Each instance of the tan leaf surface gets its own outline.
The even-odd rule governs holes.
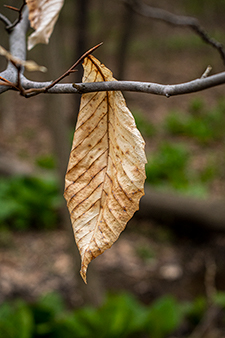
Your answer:
[[[27,5],[29,10],[29,18],[31,26],[35,31],[29,36],[28,41],[28,50],[32,49],[35,45],[39,43],[43,43],[47,44],[51,35],[58,17],[60,11],[63,5],[64,0],[26,0]]]
[[[144,149],[145,143],[140,133],[136,127],[134,119],[126,104],[121,92],[117,91],[112,92],[99,92],[83,94],[81,100],[80,110],[77,123],[65,181],[65,196],[70,214],[76,241],[81,257],[81,275],[86,283],[86,272],[88,264],[96,257],[112,246],[124,229],[128,221],[139,207],[139,200],[144,193],[145,169],[146,159]],[[112,72],[91,55],[84,59],[84,71],[83,82],[113,81]]]

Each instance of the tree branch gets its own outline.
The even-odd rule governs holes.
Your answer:
[[[18,74],[14,66],[9,62],[7,69],[1,73],[0,93],[9,90],[18,90],[23,96],[28,97],[44,92],[49,93],[78,93],[80,94],[89,92],[118,90],[123,91],[130,91],[148,93],[158,95],[162,95],[167,97],[196,92],[220,85],[225,83],[225,71],[212,76],[204,77],[184,83],[171,85],[166,85],[148,82],[123,81],[101,82],[71,84],[58,84],[57,81],[53,82],[40,82],[30,81],[27,79],[20,73],[20,89],[17,85],[18,81]],[[26,32],[29,25],[27,7],[23,13],[21,21],[15,26],[10,35],[10,53],[24,61],[26,58]],[[187,25],[187,21],[189,20],[193,23],[196,19],[184,17],[178,17],[178,22],[181,19],[182,25]],[[172,21],[174,21],[177,16],[166,12],[168,15],[172,15]],[[158,12],[158,18],[163,11],[165,15],[165,11],[156,9]],[[74,69],[74,65],[63,76],[69,72]],[[4,79],[6,79],[7,85],[4,85]],[[12,83],[11,87],[7,84]]]
[[[18,24],[16,25],[12,31],[9,36],[9,39],[10,53],[14,56],[22,60],[26,60],[26,33],[29,27],[28,12],[28,8],[26,8],[23,12],[22,18]]]
[[[10,53],[14,56],[22,60],[26,60],[26,33],[29,26],[28,14],[28,10],[29,9],[25,8],[21,19],[19,23],[14,27],[9,36],[9,39]],[[18,79],[18,75],[17,70],[13,64],[9,61],[8,64],[7,69],[0,73],[1,77],[2,78],[13,84],[11,88],[8,86],[1,85],[0,88],[0,93],[10,89],[14,89],[15,91],[15,87]],[[22,77],[23,70],[23,66],[20,73],[21,79],[23,76]]]
[[[51,82],[36,82],[27,80],[25,77],[22,77],[21,84],[25,90],[30,90],[26,93],[26,97],[33,96],[37,91],[37,94],[42,92],[51,93],[63,94],[70,93],[79,93],[79,94],[98,91],[129,91],[146,93],[165,96],[168,98],[171,96],[187,94],[200,91],[220,85],[225,84],[225,72],[223,72],[204,78],[204,77],[191,81],[185,83],[170,85],[166,85],[155,83],[148,82],[126,81],[119,81],[99,82],[85,83],[73,84],[69,83],[61,84],[57,84],[46,92],[45,88],[51,84]],[[0,86],[0,93],[4,91],[10,89]]]
[[[91,92],[96,91],[108,91],[112,90],[131,91],[147,93],[165,96],[168,98],[172,96],[191,93],[203,90],[220,85],[225,83],[225,72],[224,72],[204,78],[197,79],[189,82],[178,84],[170,85],[166,85],[155,83],[146,82],[126,81],[120,81],[92,83],[87,83],[75,84],[74,87],[81,93]]]
[[[2,21],[5,25],[7,27],[11,25],[12,25],[11,21],[5,16],[4,15],[0,13],[0,21]]]
[[[179,16],[162,9],[149,6],[145,4],[138,0],[124,0],[124,2],[130,6],[138,14],[148,18],[159,20],[163,21],[169,24],[176,26],[187,27],[191,29],[205,42],[209,44],[213,47],[218,50],[222,59],[225,65],[225,53],[223,45],[219,42],[212,38],[210,38],[206,32],[201,26],[198,20],[195,18],[187,16]]]
[[[20,8],[18,9],[11,6],[4,5],[8,8],[14,10],[18,12],[18,17],[13,23],[9,22],[10,23],[6,26],[6,30],[9,32],[11,32],[16,25],[22,20],[22,12],[26,4],[26,0],[23,0],[23,2]]]

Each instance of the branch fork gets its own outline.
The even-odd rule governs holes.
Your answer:
[[[81,63],[84,59],[86,57],[94,51],[104,43],[100,43],[98,44],[87,51],[62,75],[48,85],[43,87],[44,88],[35,88],[24,89],[21,83],[21,72],[22,68],[21,64],[15,62],[15,58],[11,58],[7,55],[10,53],[5,54],[5,55],[17,70],[17,82],[16,84],[0,76],[1,81],[0,85],[6,85],[20,92],[21,95],[27,98],[42,93],[46,93],[57,84],[66,77],[75,72],[76,70],[77,65]],[[23,62],[22,60],[21,63]]]
[[[220,85],[225,83],[225,72],[222,72],[215,75],[209,76],[209,66],[200,79],[198,79],[184,83],[172,85],[164,85],[156,83],[128,81],[112,81],[89,83],[77,83],[79,84],[65,83],[59,84],[60,81],[75,71],[75,67],[87,56],[101,45],[100,43],[82,55],[80,59],[75,62],[67,71],[55,80],[51,82],[44,82],[30,81],[22,75],[23,68],[13,67],[11,61],[6,70],[0,74],[0,94],[10,89],[16,90],[25,97],[29,97],[43,93],[75,93],[77,94],[89,92],[106,91],[131,91],[162,95],[168,98],[171,96],[191,93]],[[12,30],[10,36],[10,47],[12,55],[22,60],[26,60],[26,46],[25,42],[26,36],[26,32],[28,28],[28,12],[27,7],[19,20]],[[8,20],[0,15],[0,19],[7,24]],[[22,8],[18,11],[22,13]],[[25,0],[23,0],[23,5],[25,4]],[[191,22],[193,26],[193,17]]]

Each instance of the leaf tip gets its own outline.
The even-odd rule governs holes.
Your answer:
[[[83,263],[81,266],[80,274],[85,284],[87,284],[87,276],[86,275],[87,269],[86,265],[85,267]]]

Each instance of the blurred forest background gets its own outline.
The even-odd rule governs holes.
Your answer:
[[[88,286],[84,285],[79,274],[80,263],[63,197],[63,182],[79,107],[79,95],[43,95],[26,99],[11,91],[4,93],[0,101],[0,337],[8,338],[25,337],[149,337],[153,338],[198,337],[218,338],[225,337],[225,188],[225,108],[224,85],[201,92],[169,98],[139,93],[124,93],[127,103],[146,142],[147,166],[146,196],[142,199],[140,208],[112,248],[92,262],[88,272]],[[104,43],[95,53],[96,57],[109,68],[117,79],[173,84],[185,82],[201,77],[208,65],[212,66],[212,74],[224,71],[224,65],[217,51],[205,43],[189,29],[177,27],[137,15],[121,1],[109,0],[66,0],[51,38],[49,45],[38,45],[28,53],[28,58],[48,68],[47,74],[30,73],[25,75],[30,79],[42,81],[54,80],[65,71],[88,49],[100,42]],[[167,10],[176,14],[196,17],[210,36],[225,44],[225,2],[209,0],[155,1],[145,0],[147,4]],[[1,45],[8,49],[8,37],[1,22]],[[80,81],[83,72],[80,66],[79,71],[65,80],[71,82]],[[2,5],[0,12],[12,18],[16,15]],[[18,6],[18,0],[4,0],[5,4]],[[0,71],[4,70],[7,62],[0,56]]]

